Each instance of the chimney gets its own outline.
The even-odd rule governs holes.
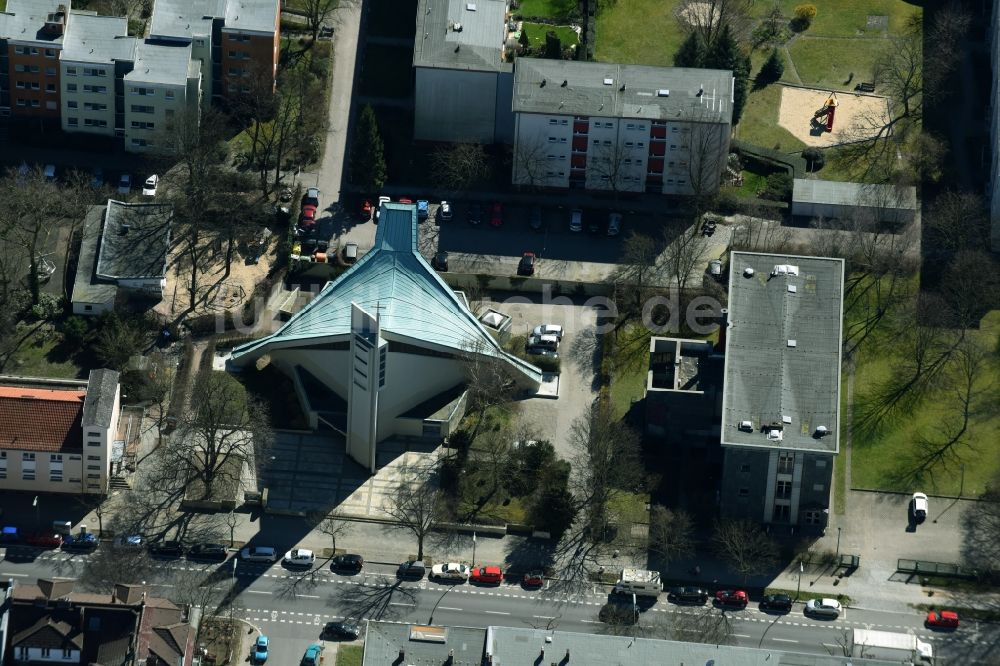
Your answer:
[[[727,337],[728,321],[728,308],[721,308],[719,312],[719,333],[718,340],[715,347],[715,351],[721,353],[725,353]]]
[[[55,12],[48,14],[42,28],[43,34],[56,36],[64,34],[67,12],[67,6],[59,4]]]

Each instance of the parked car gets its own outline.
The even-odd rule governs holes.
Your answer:
[[[448,271],[448,252],[443,250],[437,252],[432,261],[433,268],[444,273]]]
[[[324,627],[321,633],[321,639],[340,639],[345,638],[351,640],[357,639],[360,635],[360,627],[356,623],[350,622],[328,622]]]
[[[451,221],[453,218],[453,213],[451,205],[448,201],[441,201],[437,213],[437,217],[440,221],[445,222]]]
[[[417,200],[417,217],[418,221],[426,220],[429,216],[429,202],[426,200]]]
[[[358,257],[358,251],[359,245],[355,242],[349,242],[345,244],[343,254],[344,262],[348,264],[352,264],[356,262]]]
[[[468,565],[457,563],[446,563],[434,565],[429,576],[429,580],[464,582],[469,578],[470,572]]]
[[[256,640],[252,654],[252,662],[256,664],[264,664],[268,658],[269,640],[267,636],[262,634]]]
[[[692,586],[672,587],[668,592],[668,600],[678,603],[682,603],[703,604],[707,603],[709,596],[707,591],[701,588]]]
[[[928,500],[927,495],[921,492],[917,492],[912,495],[911,503],[914,520],[918,524],[923,523],[926,519],[928,511]]]
[[[315,561],[315,555],[312,550],[304,549],[294,549],[286,552],[282,560],[284,564],[292,566],[311,566]]]
[[[104,173],[102,167],[96,167],[92,173],[92,177],[90,185],[94,189],[99,189],[103,187],[105,183]]]
[[[380,214],[383,204],[391,203],[391,198],[387,196],[380,196],[378,199],[378,205],[375,212],[375,221],[377,224],[380,218]]]
[[[550,324],[544,324],[535,327],[532,332],[532,336],[554,335],[561,342],[564,331],[562,325]]]
[[[252,562],[273,563],[278,557],[277,552],[273,547],[263,546],[244,547],[240,552],[240,558],[245,561]]]
[[[623,218],[620,213],[611,212],[609,216],[607,234],[609,236],[616,236],[620,234]]]
[[[318,644],[310,644],[307,648],[300,662],[300,666],[320,666],[322,653],[324,649],[322,645]]]
[[[517,268],[517,274],[523,276],[530,276],[534,274],[536,258],[535,254],[531,252],[524,252]]]
[[[522,585],[529,587],[541,587],[544,583],[544,573],[540,570],[532,570],[522,576]]]
[[[126,173],[121,175],[118,184],[117,192],[120,194],[129,194],[131,190],[131,175]]]
[[[467,215],[467,219],[470,224],[475,225],[480,224],[482,217],[482,207],[478,204],[471,204],[468,209]]]
[[[551,350],[552,351],[557,351],[560,343],[559,338],[554,335],[530,335],[526,343],[526,347],[538,347]]]
[[[592,213],[587,215],[587,219],[588,217],[587,225],[589,233],[594,234],[598,234],[600,231],[600,224],[596,213]]]
[[[320,204],[319,198],[320,196],[320,190],[315,187],[308,188],[303,196],[301,207],[310,206],[318,209]]]
[[[184,551],[181,541],[171,540],[149,543],[149,552],[153,555],[168,557],[180,557]]]
[[[538,206],[534,206],[530,209],[529,216],[529,225],[531,229],[538,230],[542,228],[542,209]]]
[[[503,223],[503,208],[502,204],[498,202],[494,202],[492,206],[490,224],[493,227],[500,227]]]
[[[4,526],[0,532],[0,543],[17,543],[20,538],[18,528],[13,526]]]
[[[356,554],[342,554],[334,557],[331,562],[331,568],[335,570],[346,570],[359,572],[363,569],[364,561],[363,556]]]
[[[763,597],[760,602],[760,609],[765,610],[784,612],[790,612],[793,605],[793,601],[788,595],[780,594],[771,594]]]
[[[51,164],[47,164],[44,168],[43,173],[45,180],[51,182],[56,180],[56,169],[55,165]]]
[[[156,195],[159,179],[158,175],[154,174],[147,178],[144,183],[142,193],[145,196],[154,196]]]
[[[927,613],[926,623],[927,627],[946,628],[953,629],[959,627],[959,617],[957,613],[953,611],[944,610],[942,611],[931,611]]]
[[[29,545],[46,548],[58,548],[62,545],[63,541],[62,535],[49,532],[40,532],[38,533],[30,534],[25,537],[25,543]]]
[[[424,562],[419,560],[410,560],[399,565],[397,572],[397,577],[409,579],[421,579],[425,575],[426,569]]]
[[[503,574],[500,566],[486,566],[471,569],[470,581],[482,584],[500,584],[503,580]]]
[[[808,616],[812,616],[825,617],[833,619],[838,618],[842,610],[840,602],[835,599],[824,598],[822,599],[813,599],[807,602],[805,606],[804,613]]]
[[[569,227],[571,231],[576,232],[580,232],[582,229],[582,218],[583,214],[582,210],[578,209],[571,210],[571,216],[570,223]]]
[[[413,204],[413,200],[408,197],[399,197],[398,203],[403,204]]]
[[[742,590],[721,590],[716,592],[715,597],[716,602],[721,605],[743,608],[747,606],[750,601],[746,592]]]
[[[146,544],[145,538],[141,535],[131,535],[123,534],[116,539],[112,544],[116,548],[131,550],[136,550],[144,548]]]
[[[527,346],[526,351],[527,355],[542,356],[555,359],[559,356],[557,351],[545,347],[535,346]]]
[[[188,551],[188,559],[225,560],[228,556],[228,548],[222,544],[208,543],[199,543],[192,546]]]
[[[82,532],[74,535],[69,535],[64,537],[62,546],[63,550],[74,550],[78,551],[87,550],[91,550],[97,547],[99,542],[97,536],[92,533]]]

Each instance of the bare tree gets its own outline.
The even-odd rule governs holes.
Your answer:
[[[789,247],[792,233],[778,221],[753,215],[738,216],[737,223],[733,228],[730,244],[732,249],[754,252],[764,252],[781,253]]]
[[[312,516],[310,522],[315,525],[314,529],[326,535],[331,538],[331,552],[336,555],[337,543],[337,538],[346,535],[352,528],[354,523],[335,514]]]
[[[245,466],[255,464],[256,454],[270,442],[271,434],[265,406],[252,401],[241,384],[225,372],[203,371],[195,379],[191,395],[192,410],[183,418],[183,423],[171,438],[169,454],[174,458],[177,477],[184,485],[196,484],[203,498],[212,499],[219,483],[226,484],[228,492],[234,492],[242,478]]]
[[[625,141],[612,140],[588,151],[587,167],[589,188],[610,190],[616,202],[621,191],[641,191],[642,185],[630,188],[628,184],[633,176],[640,175],[644,178],[644,174],[633,165],[639,161],[633,161],[634,149],[625,145]]]
[[[304,0],[299,6],[306,19],[309,31],[313,42],[317,39],[320,29],[327,23],[331,21],[333,15],[342,5],[353,4],[355,0]]]
[[[699,273],[706,260],[705,254],[707,247],[707,240],[699,231],[696,224],[682,223],[675,228],[665,227],[663,231],[666,244],[661,260],[666,277],[672,280],[682,293],[687,289],[691,275],[695,272]]]
[[[476,423],[471,434],[473,441],[478,434],[489,409],[508,403],[517,388],[506,359],[499,356],[483,342],[477,341],[468,346],[464,354],[467,394],[467,409],[476,416]]]
[[[619,317],[615,325],[616,331],[627,323],[641,317],[645,303],[652,290],[660,288],[665,272],[665,265],[659,260],[660,248],[654,239],[646,235],[631,231],[622,244],[622,253],[609,277],[615,288],[616,304],[619,311]]]
[[[724,520],[717,523],[713,536],[713,542],[718,552],[734,570],[743,576],[745,585],[750,576],[768,573],[777,563],[778,548],[772,538],[756,523],[745,520]]]
[[[482,145],[467,143],[461,143],[440,146],[434,152],[431,159],[431,169],[438,181],[455,190],[464,190],[488,179],[491,171],[489,159]]]
[[[973,503],[965,512],[962,517],[963,537],[962,542],[963,562],[968,566],[985,577],[1000,570],[1000,516],[1000,472],[993,475],[979,501]]]
[[[673,640],[678,641],[720,645],[727,645],[733,642],[734,627],[725,610],[720,611],[709,606],[692,613],[678,613],[672,618],[669,637]]]
[[[949,77],[961,59],[963,44],[972,22],[971,13],[960,0],[952,0],[937,8],[931,16],[928,26],[925,20],[924,30],[927,36],[925,43],[929,45],[931,50],[924,62],[924,77],[927,94],[945,95],[950,88]]]
[[[700,221],[702,213],[710,208],[712,199],[716,196],[719,190],[723,173],[726,166],[728,139],[726,132],[727,126],[716,122],[712,122],[708,111],[704,109],[701,114],[688,124],[687,157],[687,166],[688,178],[692,189],[695,217],[695,221]]]
[[[711,48],[719,34],[728,26],[734,37],[739,41],[746,38],[751,27],[751,11],[754,0],[683,0],[674,11],[682,30],[698,34],[706,48]]]
[[[683,510],[672,510],[660,505],[653,505],[650,512],[648,546],[650,552],[654,554],[662,561],[668,563],[675,560],[690,556],[694,551],[694,530],[691,516]]]
[[[549,151],[547,137],[539,132],[529,136],[518,134],[513,153],[513,184],[534,188],[543,187],[549,180],[548,172],[552,170],[548,157]]]
[[[394,522],[389,528],[409,531],[417,541],[417,559],[422,560],[424,556],[424,544],[442,510],[441,494],[432,475],[425,470],[416,470],[409,468],[403,472],[401,481],[386,499],[383,509]]]
[[[78,211],[64,211],[60,187],[46,179],[40,167],[23,171],[8,169],[5,179],[0,180],[0,199],[4,202],[0,209],[0,234],[4,243],[16,249],[9,268],[17,273],[12,276],[15,282],[26,278],[32,304],[38,303],[40,291],[40,251],[44,247],[49,234],[58,229],[65,221],[64,215],[68,213],[76,215]]]
[[[165,571],[152,561],[144,547],[139,548],[123,545],[116,542],[96,549],[85,561],[79,580],[84,587],[95,592],[104,592],[112,590],[115,584],[136,584],[155,581]]]

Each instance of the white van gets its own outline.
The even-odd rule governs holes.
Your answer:
[[[630,595],[658,598],[662,590],[662,585],[659,571],[651,571],[626,568],[622,570],[621,577],[612,590],[613,594]]]

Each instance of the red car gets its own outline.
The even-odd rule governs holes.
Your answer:
[[[723,590],[716,592],[715,599],[720,605],[744,607],[748,604],[749,600],[747,593],[742,590]]]
[[[407,197],[402,197],[400,198],[399,198],[398,202],[402,204],[411,204],[413,203],[412,199],[411,199]]]
[[[37,533],[26,536],[25,542],[29,545],[47,548],[57,548],[61,547],[63,543],[63,539],[61,535],[52,533]]]
[[[532,571],[525,574],[522,579],[522,584],[527,587],[541,587],[544,583],[544,573],[541,571]]]
[[[469,581],[476,583],[489,584],[500,584],[504,578],[500,566],[473,567]]]
[[[372,216],[373,210],[372,204],[370,200],[364,199],[361,209],[361,215],[362,219],[366,220],[370,220]]]
[[[945,611],[932,611],[928,612],[926,620],[926,625],[930,627],[949,628],[953,629],[959,627],[959,618],[957,612],[944,610]]]
[[[317,212],[317,207],[313,205],[305,205],[302,206],[300,218],[302,220],[314,220]]]
[[[499,227],[503,225],[502,214],[503,208],[501,203],[495,202],[492,207],[491,219],[490,220],[490,225],[494,227]]]

